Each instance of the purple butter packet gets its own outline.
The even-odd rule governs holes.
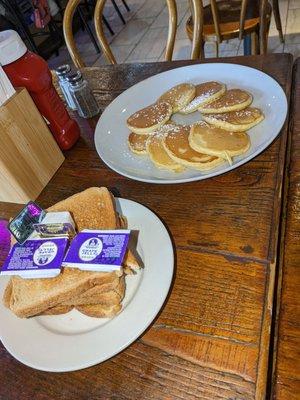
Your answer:
[[[11,236],[7,226],[8,222],[5,220],[0,219],[0,270],[9,252],[11,243]]]
[[[48,278],[57,276],[60,273],[65,252],[68,242],[68,238],[52,238],[50,239],[36,239],[28,240],[22,244],[16,243],[12,248],[8,255],[0,272],[1,275],[17,275],[23,278]]]
[[[104,272],[108,272],[118,270],[121,268],[123,260],[128,244],[130,234],[130,230],[84,230],[76,235],[72,242],[64,260],[63,266],[68,267],[73,267],[85,270]]]

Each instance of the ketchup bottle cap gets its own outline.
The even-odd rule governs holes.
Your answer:
[[[0,32],[0,64],[5,65],[9,64],[17,60],[23,56],[27,52],[27,48],[19,35],[16,31],[12,30],[8,30]]]

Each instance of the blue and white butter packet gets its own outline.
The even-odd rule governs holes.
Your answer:
[[[83,230],[82,232],[78,233],[72,242],[63,263],[63,266],[68,267],[73,267],[85,270],[104,272],[108,272],[118,270],[121,268],[123,260],[128,244],[130,234],[130,230]]]
[[[68,242],[68,238],[59,238],[43,239],[35,238],[37,239],[28,240],[22,244],[17,243],[12,247],[6,260],[0,271],[0,275],[17,275],[23,278],[51,278],[57,276],[61,272],[62,264]]]

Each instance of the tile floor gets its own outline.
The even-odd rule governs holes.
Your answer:
[[[118,63],[164,61],[164,50],[167,33],[168,21],[168,11],[164,0],[127,0],[131,12],[127,12],[119,0],[117,1],[127,22],[124,26],[111,6],[106,7],[104,13],[116,34],[112,36],[107,32],[107,37]],[[288,52],[293,54],[295,58],[300,56],[300,0],[279,0],[281,16],[285,40],[284,44],[280,43],[274,20],[271,21],[268,52]],[[191,45],[185,31],[185,24],[189,15],[188,0],[177,0],[178,14],[178,27],[173,59],[188,59],[190,55]],[[94,66],[106,64],[104,57],[96,52],[86,32],[79,31],[75,37],[78,48],[87,66]],[[220,56],[225,57],[239,55],[243,55],[243,43],[236,39],[220,44]],[[51,69],[65,62],[71,62],[66,47],[62,47],[58,57],[52,57],[48,61]],[[205,54],[207,58],[215,56],[214,44],[205,44]]]

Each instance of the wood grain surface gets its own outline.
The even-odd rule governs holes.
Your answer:
[[[0,201],[22,203],[20,204],[36,199],[46,185],[63,162],[64,157],[56,142],[46,124],[26,89],[22,88],[13,97],[0,108],[0,172]]]
[[[296,400],[300,398],[300,223],[299,219],[300,211],[300,119],[299,115],[300,103],[300,58],[295,63],[294,70],[293,91],[290,115],[291,147],[289,182],[285,235],[284,239],[282,269],[280,274],[278,303],[279,307],[277,339],[277,348],[274,353],[274,383],[273,398],[279,400]]]
[[[93,138],[95,121],[81,121],[82,137],[77,146],[66,154],[66,161],[37,200],[41,206],[46,207],[72,194],[91,186],[108,186],[114,194],[142,203],[157,213],[167,226],[172,237],[176,254],[175,276],[170,295],[158,318],[142,337],[119,355],[99,365],[82,371],[60,374],[53,374],[32,370],[20,364],[0,346],[0,396],[0,400],[23,399],[75,399],[198,399],[205,400],[229,399],[233,400],[264,399],[267,382],[269,346],[279,233],[278,229],[282,211],[282,195],[288,133],[286,124],[279,136],[265,152],[247,164],[227,174],[209,180],[181,185],[153,185],[132,181],[108,169],[95,152]],[[156,73],[197,62],[193,61],[123,65],[84,69],[84,73],[91,83],[100,105],[104,108],[119,94],[132,85]],[[292,56],[285,54],[274,54],[266,56],[228,58],[226,61],[250,66],[266,72],[279,82],[289,98],[291,82]],[[18,210],[20,206],[0,203],[0,216],[8,218]]]

